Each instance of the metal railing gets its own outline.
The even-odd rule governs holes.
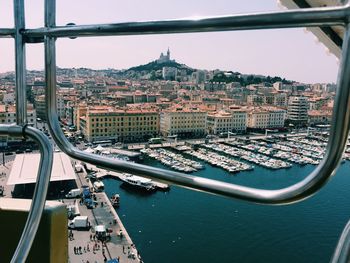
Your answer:
[[[190,19],[121,23],[112,24],[56,26],[56,19],[55,0],[45,0],[45,28],[26,29],[24,22],[24,5],[23,0],[15,0],[15,28],[0,28],[0,37],[15,37],[16,57],[16,77],[17,125],[26,125],[26,102],[24,90],[25,86],[25,44],[43,42],[45,46],[46,105],[47,118],[52,137],[60,148],[71,157],[82,161],[94,164],[106,169],[133,173],[148,177],[191,189],[254,202],[268,204],[283,204],[292,203],[307,198],[319,190],[335,172],[341,160],[347,140],[350,122],[350,30],[349,26],[350,10],[350,5],[346,4],[342,6],[332,7],[313,8],[285,11],[258,13],[196,19]],[[56,101],[56,57],[55,44],[56,38],[68,37],[73,38],[78,37],[124,35],[162,34],[225,31],[301,27],[316,27],[318,26],[344,26],[345,32],[343,39],[342,56],[337,82],[338,87],[335,99],[329,139],[324,159],[305,179],[291,186],[277,190],[262,190],[189,175],[139,164],[115,160],[84,152],[74,147],[69,143],[61,129],[58,120]],[[349,256],[350,242],[350,227],[346,227],[339,242],[331,262],[345,262]],[[28,135],[42,134],[36,130],[25,128]],[[42,147],[47,147],[48,143],[43,139],[39,141]],[[6,133],[8,126],[0,125],[0,130]],[[51,162],[53,157],[47,157],[40,162]],[[17,262],[20,258],[17,253],[12,261]],[[20,243],[18,249],[28,251],[22,248],[26,244]],[[47,166],[39,171],[43,172],[52,168]],[[34,195],[33,204],[40,203]],[[46,187],[38,191],[46,191]]]

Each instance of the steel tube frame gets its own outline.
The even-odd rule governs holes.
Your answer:
[[[276,190],[264,190],[240,186],[156,168],[143,165],[114,160],[83,152],[73,147],[66,139],[58,122],[56,104],[56,78],[55,37],[95,36],[108,35],[123,35],[204,32],[236,30],[283,28],[292,27],[345,25],[348,21],[350,16],[348,5],[334,8],[315,8],[303,10],[277,12],[191,20],[156,21],[133,23],[125,23],[101,25],[55,27],[55,1],[45,0],[45,28],[26,30],[18,27],[22,23],[20,18],[16,23],[16,30],[8,29],[0,29],[0,36],[13,36],[17,39],[16,50],[24,63],[24,50],[21,51],[19,43],[23,43],[23,37],[39,38],[45,36],[45,61],[47,113],[50,130],[54,139],[61,149],[71,157],[98,165],[107,169],[132,172],[192,189],[251,201],[259,203],[276,204],[289,203],[306,198],[317,191],[329,178],[335,171],[341,159],[346,143],[349,128],[350,90],[350,52],[349,47],[350,39],[348,25],[347,27],[343,45],[343,56],[338,77],[338,87],[333,114],[330,136],[325,157],[313,172],[301,182],[287,188]],[[40,219],[32,215],[41,214],[44,205],[49,177],[52,167],[52,147],[45,135],[30,127],[25,127],[23,131],[19,130],[21,126],[14,126],[0,125],[0,134],[20,135],[24,134],[34,139],[39,143],[42,156],[40,163],[40,169],[31,210],[18,248],[12,262],[23,262],[28,254],[32,242]],[[350,242],[344,242],[349,238],[350,232],[346,229],[339,243],[334,259],[338,260],[337,251],[345,251],[348,255]],[[17,101],[23,101],[23,97],[18,95]],[[25,72],[25,67],[16,70]],[[23,123],[24,118],[20,118],[18,122]]]
[[[15,33],[15,29],[11,28],[0,28],[0,38],[7,38],[14,37]]]
[[[38,143],[41,155],[36,184],[30,210],[27,219],[23,232],[15,252],[11,261],[11,263],[24,263],[28,255],[36,234],[40,222],[46,199],[48,186],[50,179],[52,169],[53,157],[53,148],[50,142],[44,133],[30,126],[11,125],[1,124],[0,127],[0,135],[7,135],[17,137],[29,137]]]
[[[24,38],[22,32],[25,27],[24,0],[15,0],[14,3],[15,30],[15,61],[16,83],[16,117],[18,125],[23,125],[27,123],[27,112],[26,89],[26,64],[25,45]]]
[[[347,138],[349,126],[349,118],[350,98],[349,94],[350,80],[350,67],[344,67],[344,62],[342,62],[341,70],[339,76],[339,89],[336,97],[334,111],[338,113],[334,115],[329,141],[325,157],[315,170],[307,177],[302,181],[292,186],[283,189],[275,190],[264,190],[236,185],[170,171],[133,163],[113,160],[96,155],[83,152],[72,146],[65,137],[59,125],[56,107],[56,92],[55,39],[50,37],[46,37],[45,42],[46,93],[48,122],[52,136],[59,147],[70,156],[73,158],[98,165],[107,169],[130,172],[158,179],[185,187],[210,193],[247,200],[259,203],[276,204],[289,203],[306,198],[320,189],[323,185],[335,171],[341,159],[345,146]],[[347,37],[344,43],[346,57],[350,57],[348,46],[348,32]]]
[[[196,190],[260,203],[275,204],[291,203],[305,198],[313,194],[323,186],[323,185],[335,171],[341,159],[345,146],[349,128],[349,118],[350,98],[349,94],[350,80],[350,68],[345,62],[349,56],[349,35],[347,30],[344,43],[344,58],[341,64],[338,80],[339,87],[335,101],[334,114],[331,127],[330,138],[325,156],[323,160],[312,173],[299,183],[283,189],[275,190],[265,190],[247,187],[188,175],[148,166],[121,161],[112,160],[107,158],[83,152],[71,145],[65,137],[59,125],[56,106],[56,70],[55,37],[47,35],[45,39],[46,103],[48,117],[47,118],[51,133],[58,146],[66,153],[73,158],[98,165],[106,169],[129,172],[145,176]],[[45,8],[45,25],[48,30],[55,27],[55,1],[47,1]],[[344,11],[346,7],[337,9]],[[274,21],[271,16],[270,21]],[[276,22],[275,27],[279,26]],[[264,28],[263,24],[260,28]]]
[[[350,262],[350,255],[349,251],[350,245],[350,220],[345,227],[340,237],[336,248],[332,258],[331,261],[331,263],[343,262]]]
[[[126,35],[162,34],[177,33],[186,33],[203,32],[224,31],[262,29],[287,28],[344,25],[350,13],[350,7],[346,5],[338,7],[312,8],[286,11],[246,14],[217,17],[209,17],[197,19],[184,19],[157,21],[136,22],[92,25],[82,25],[60,26],[52,25],[48,27],[35,29],[26,29],[23,33],[24,36],[38,38],[46,36],[55,37],[68,37]]]

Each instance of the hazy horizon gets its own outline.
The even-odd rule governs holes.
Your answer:
[[[98,37],[57,40],[57,65],[62,68],[78,68],[82,67],[94,69],[124,69],[148,63],[158,58],[160,53],[170,48],[172,59],[196,69],[212,70],[216,69],[237,71],[243,74],[249,74],[277,76],[304,83],[330,83],[336,81],[338,66],[338,61],[334,55],[328,55],[323,44],[316,43],[315,36],[311,33],[306,34],[304,28],[296,29],[260,30],[225,32],[131,36]],[[133,0],[127,1],[108,1],[76,0],[72,2],[67,0],[58,0],[57,5],[57,25],[64,25],[70,22],[78,24],[88,24],[169,19],[179,18],[183,17],[225,15],[239,13],[276,10],[280,9],[275,0],[268,0],[264,1],[254,0],[248,2],[224,0],[214,1],[190,1],[180,0],[175,2],[168,0],[151,0],[146,2]],[[26,28],[43,27],[43,0],[25,1],[26,7]],[[14,43],[12,39],[0,39],[0,72],[14,71]],[[43,44],[29,44],[27,48],[27,69],[32,70],[44,70],[44,51]],[[13,27],[13,3],[9,0],[2,0],[0,4],[0,27]]]

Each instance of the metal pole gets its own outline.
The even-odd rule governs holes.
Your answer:
[[[51,174],[52,170],[53,160],[53,148],[46,135],[42,132],[34,128],[29,126],[25,126],[23,130],[23,135],[29,137],[38,143],[41,155],[37,178],[36,184],[32,201],[27,220],[22,235],[12,259],[10,263],[25,263],[38,229],[42,214],[44,209],[47,192]]]
[[[11,28],[0,28],[0,38],[7,38],[14,37],[15,33],[15,29]]]
[[[208,32],[221,31],[264,29],[283,28],[306,27],[326,26],[345,25],[347,17],[350,11],[349,6],[312,8],[308,8],[295,10],[260,13],[231,15],[227,16],[215,17],[194,18],[171,20],[155,21],[135,22],[91,25],[78,25],[60,26],[54,27],[55,23],[51,23],[49,27],[33,29],[27,29],[22,33],[26,36],[36,38],[40,38],[44,36],[59,37],[69,37],[127,35],[161,34],[180,33]],[[48,16],[54,16],[52,11]],[[47,5],[54,6],[54,4],[47,3]]]
[[[16,82],[16,117],[18,125],[23,125],[27,123],[27,115],[26,92],[26,70],[25,49],[25,45],[24,38],[22,32],[25,28],[24,0],[14,0],[14,6],[15,28],[15,60]]]

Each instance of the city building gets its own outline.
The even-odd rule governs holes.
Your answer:
[[[309,110],[308,113],[308,125],[313,126],[313,125],[322,124],[329,124],[332,118],[332,112],[327,110],[328,111],[320,110]]]
[[[36,111],[37,117],[43,119],[41,120],[46,120],[46,110],[45,95],[39,95],[35,97],[35,99],[34,103]]]
[[[111,140],[125,142],[146,141],[152,137],[158,136],[159,132],[159,115],[156,110],[144,109],[117,109],[107,106],[102,106],[98,107],[88,107],[85,115],[79,117],[79,128],[86,139],[90,141]]]
[[[289,98],[288,105],[288,114],[287,119],[289,119],[291,123],[291,124],[295,125],[300,126],[306,125],[308,120],[308,110],[309,106],[308,101],[306,97],[301,95],[297,95],[299,96],[292,96]]]
[[[175,80],[175,79],[177,75],[177,68],[173,67],[163,67],[162,70],[162,76],[164,80]]]
[[[251,107],[247,109],[248,113],[248,116],[247,127],[253,129],[259,129],[276,128],[280,128],[284,127],[284,124],[286,116],[286,111],[282,109],[275,107],[270,107],[266,106],[264,107]]]
[[[163,136],[176,135],[181,138],[185,138],[200,137],[206,135],[206,124],[207,112],[203,111],[198,108],[190,107],[175,107],[170,109],[165,110],[160,113],[160,132]]]
[[[223,133],[232,132],[237,133],[237,132],[241,133],[246,131],[247,123],[247,113],[243,110],[237,108],[235,109],[233,108],[228,111],[222,111],[212,112],[208,113],[207,118],[207,129],[209,134],[219,135]]]

